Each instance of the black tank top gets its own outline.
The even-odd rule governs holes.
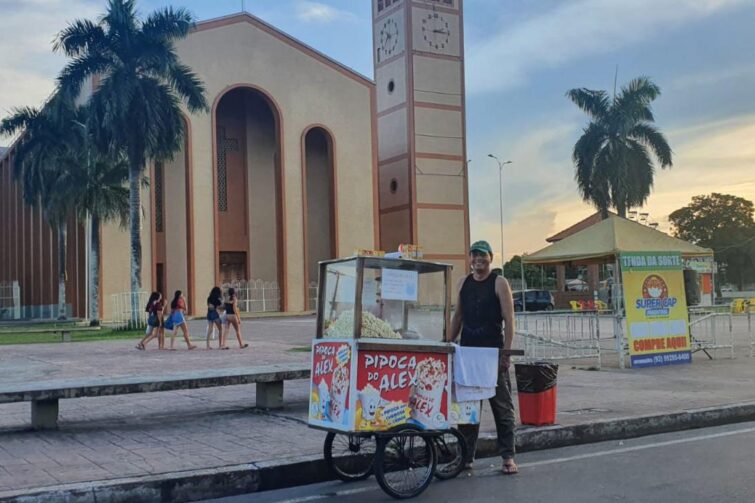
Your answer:
[[[499,300],[495,292],[496,274],[491,273],[484,281],[476,281],[472,274],[468,275],[463,284],[460,294],[463,322],[461,338],[461,345],[466,346],[503,348],[503,319]]]

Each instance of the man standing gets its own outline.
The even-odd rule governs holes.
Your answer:
[[[460,280],[457,286],[457,301],[449,332],[446,337],[446,341],[454,341],[461,335],[460,342],[461,346],[487,347],[510,350],[512,345],[514,333],[514,311],[511,289],[505,278],[492,273],[490,267],[493,256],[492,248],[487,241],[477,241],[471,245],[469,252],[473,272]],[[510,356],[500,353],[496,394],[489,400],[496,424],[498,450],[503,459],[502,469],[503,473],[509,475],[518,473],[518,468],[514,460],[515,451],[514,432],[514,408],[511,393],[511,385],[509,376]],[[466,439],[468,446],[467,466],[471,467],[475,452],[479,429],[478,425],[460,425],[459,429]]]

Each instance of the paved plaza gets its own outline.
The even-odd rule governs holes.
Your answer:
[[[60,400],[60,430],[38,432],[30,431],[30,403],[0,405],[0,499],[10,491],[82,482],[254,463],[320,454],[325,433],[306,428],[308,382],[302,380],[285,383],[284,408],[274,412],[255,410],[255,387],[250,385],[145,394]],[[196,369],[233,368],[280,363],[308,363],[310,354],[300,349],[309,345],[314,333],[314,317],[246,320],[244,324],[245,337],[251,344],[247,350],[205,351],[203,341],[197,350],[187,351],[182,341],[176,340],[178,351],[157,351],[156,345],[143,352],[134,349],[135,341],[124,341],[4,346],[0,347],[0,387],[26,382],[68,378],[88,378],[167,373]],[[749,384],[755,380],[755,359],[749,358],[748,339],[737,336],[736,359],[729,359],[727,350],[711,361],[701,353],[695,354],[692,365],[623,371],[608,363],[601,371],[587,371],[564,364],[560,368],[558,394],[558,422],[566,426],[597,420],[669,412],[720,405],[755,401],[755,392]],[[196,344],[204,333],[204,322],[197,321],[190,323]],[[490,412],[483,412],[483,431],[493,432]]]

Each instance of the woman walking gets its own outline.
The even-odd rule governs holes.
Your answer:
[[[160,292],[152,292],[146,305],[145,310],[148,314],[146,334],[141,341],[137,344],[136,349],[145,351],[147,343],[159,335],[160,328],[160,324],[158,315],[158,311],[161,307],[162,296]]]
[[[230,327],[233,326],[236,334],[240,349],[248,348],[249,344],[244,342],[241,335],[241,323],[238,308],[238,301],[234,287],[228,289],[228,300],[225,304],[225,330],[222,334],[221,339],[221,349],[229,349],[226,344],[228,335],[230,331]]]
[[[222,337],[223,329],[219,309],[222,304],[222,291],[218,286],[213,287],[207,299],[207,306],[208,310],[207,315],[207,322],[206,345],[207,349],[212,349],[210,343],[213,332],[216,327],[218,330],[219,338],[218,343],[220,348],[222,348]]]
[[[186,304],[182,291],[177,290],[171,303],[171,313],[169,317],[170,327],[166,322],[166,328],[172,328],[172,331],[170,349],[174,351],[174,342],[177,329],[181,328],[185,341],[189,350],[193,350],[197,347],[191,343],[187,323],[185,318]]]

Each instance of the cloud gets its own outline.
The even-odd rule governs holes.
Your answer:
[[[68,22],[74,18],[95,18],[102,9],[102,3],[94,0],[32,0],[21,2],[0,1],[0,8],[4,14],[0,18],[0,102],[0,118],[4,118],[13,107],[30,105],[35,106],[41,105],[54,89],[56,75],[66,62],[62,55],[52,53],[52,42],[56,34],[66,26]],[[0,144],[10,144],[10,139],[0,137]]]
[[[506,260],[523,251],[533,252],[545,246],[545,238],[595,211],[581,201],[573,177],[573,168],[569,157],[575,134],[579,131],[579,124],[565,121],[548,123],[503,141],[496,141],[484,147],[475,146],[475,151],[508,152],[513,163],[504,167],[504,253]],[[498,169],[494,162],[483,162],[479,166],[470,165],[470,225],[473,239],[485,239],[495,244],[494,248],[501,248],[499,206]]]
[[[343,10],[337,9],[331,6],[322,3],[310,1],[300,1],[297,6],[297,17],[300,21],[307,22],[328,23],[336,21],[353,20],[357,18],[353,13]]]
[[[578,125],[564,122],[547,125],[509,139],[500,147],[501,151],[510,151],[516,163],[508,166],[504,199],[504,243],[506,260],[523,252],[531,253],[546,246],[546,238],[590,215],[597,210],[580,199],[573,177],[573,167],[568,157]],[[670,232],[668,214],[688,204],[693,196],[715,192],[727,193],[755,201],[755,144],[751,140],[755,135],[755,114],[697,124],[693,127],[667,130],[666,134],[675,151],[674,167],[657,171],[653,191],[642,211],[649,212],[651,221],[659,222],[659,230]],[[488,239],[496,249],[500,248],[500,229],[498,206],[497,168],[486,165],[488,170],[470,175],[471,229],[473,239]],[[529,184],[525,190],[517,190],[523,184]]]
[[[679,26],[746,3],[746,0],[721,0],[711,1],[689,0],[631,0],[573,0],[500,32],[484,41],[470,45],[467,59],[468,93],[480,93],[509,89],[527,83],[534,73],[542,69],[562,67],[570,62],[590,55],[607,53],[650,38]]]
[[[663,170],[656,175],[655,187],[646,207],[661,224],[662,229],[668,229],[668,214],[690,203],[693,196],[715,192],[729,193],[755,202],[755,144],[751,141],[755,134],[755,114],[726,120],[706,123],[695,127],[668,131],[668,137],[676,152],[673,169]]]

